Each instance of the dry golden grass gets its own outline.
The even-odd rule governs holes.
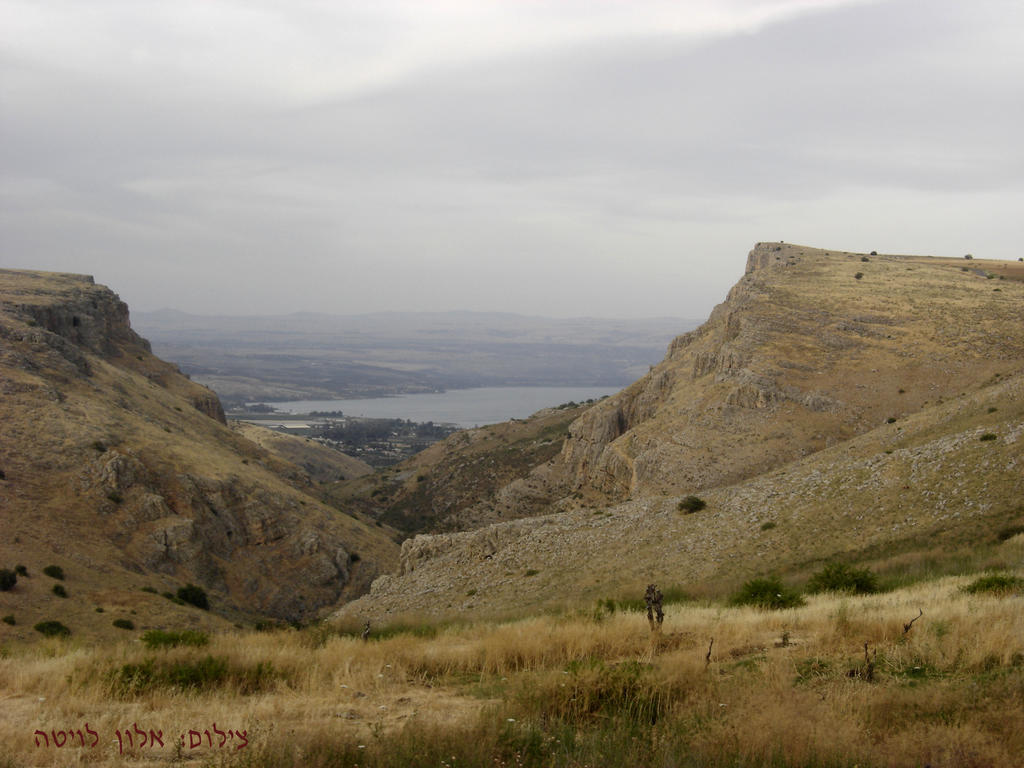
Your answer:
[[[306,630],[216,635],[206,647],[150,651],[133,642],[92,648],[53,640],[7,653],[0,661],[0,680],[5,716],[0,724],[0,756],[11,765],[160,765],[177,758],[199,765],[350,765],[398,765],[419,754],[412,764],[441,765],[438,749],[458,756],[457,764],[593,765],[761,765],[962,766],[1015,767],[1024,751],[1024,612],[1020,596],[969,596],[960,589],[969,579],[958,576],[868,597],[815,596],[802,608],[776,612],[703,605],[671,606],[660,636],[651,635],[644,616],[634,612],[596,615],[586,611],[496,623],[424,628],[363,641],[321,625]],[[116,684],[124,667],[153,659],[156,664],[195,664],[208,656],[223,658],[232,675],[199,691],[154,684],[130,694]],[[182,734],[213,728],[246,731],[245,749],[175,747]],[[33,732],[83,728],[86,722],[102,737],[98,747],[35,747]],[[164,747],[137,749],[120,756],[115,731],[134,725],[163,732]],[[873,682],[847,674],[863,668],[863,644],[867,642],[875,665]],[[902,628],[921,608],[925,613],[906,634]],[[620,745],[602,762],[599,749]]]

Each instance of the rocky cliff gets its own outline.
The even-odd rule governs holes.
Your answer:
[[[191,581],[209,590],[214,608],[230,613],[302,619],[366,589],[373,577],[397,564],[397,547],[380,528],[322,504],[307,473],[227,428],[217,395],[182,376],[174,366],[151,355],[148,344],[130,329],[127,307],[108,289],[83,276],[0,270],[0,508],[4,517],[3,564],[23,563],[36,570],[54,563],[76,578],[68,587],[78,596],[138,592],[142,586],[171,592]],[[86,614],[92,609],[79,601],[64,601],[61,609]],[[41,616],[45,607],[37,602],[22,607]],[[155,595],[156,606],[173,605]]]
[[[561,457],[573,488],[596,488],[614,500],[645,493],[685,493],[737,482],[814,452],[973,387],[1024,359],[1024,338],[1020,324],[1019,285],[997,279],[1016,276],[1012,265],[919,257],[870,255],[828,251],[780,243],[759,243],[749,254],[745,274],[701,328],[674,339],[665,360],[632,386],[587,412],[572,426]]]
[[[416,537],[403,545],[400,573],[378,579],[369,595],[342,610],[344,616],[392,616],[403,613],[496,615],[525,608],[572,603],[638,588],[651,581],[706,589],[777,569],[795,569],[826,558],[864,556],[865,551],[927,551],[936,541],[973,543],[993,541],[998,525],[1024,524],[1019,500],[1024,490],[1024,399],[1024,263],[837,252],[779,243],[760,243],[750,252],[745,273],[703,326],[672,341],[664,360],[632,386],[590,408],[571,424],[560,455],[503,487],[489,504],[521,519],[469,532]],[[709,503],[706,511],[689,516],[677,510],[681,497],[696,492]]]

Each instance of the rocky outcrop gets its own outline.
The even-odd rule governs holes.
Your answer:
[[[688,492],[735,482],[876,425],[888,417],[921,406],[929,397],[952,396],[986,379],[997,360],[1012,359],[1022,340],[1010,328],[1013,303],[991,299],[991,288],[941,260],[924,257],[882,257],[820,250],[782,243],[758,243],[748,255],[745,273],[701,328],[676,338],[670,345],[665,359],[635,384],[591,409],[572,424],[560,460],[572,488],[598,490],[613,500],[651,492]],[[971,311],[976,327],[950,313],[951,295],[971,296],[989,309]],[[926,374],[938,361],[930,342],[938,326],[945,330],[942,356],[952,377]],[[993,335],[978,332],[983,324]]]
[[[397,547],[382,530],[322,504],[307,473],[227,428],[217,395],[189,381],[172,365],[151,355],[148,344],[129,328],[127,307],[109,290],[81,276],[0,270],[0,462],[4,474],[0,497],[7,542],[37,548],[23,554],[29,564],[61,553],[84,565],[77,577],[81,591],[137,578],[157,579],[168,588],[192,581],[210,592],[212,604],[224,610],[302,621],[367,587],[372,578],[397,563]]]

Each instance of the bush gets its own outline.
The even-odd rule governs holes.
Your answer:
[[[9,591],[16,585],[17,579],[16,571],[6,569],[0,569],[0,591]]]
[[[201,647],[207,645],[209,641],[208,636],[202,632],[191,630],[176,631],[150,630],[143,634],[141,638],[142,643],[149,649],[168,648],[182,646]]]
[[[993,441],[997,439],[997,435],[993,433],[984,433],[978,438],[982,441]]]
[[[113,626],[119,628],[127,630],[134,630],[134,624],[131,620],[127,619],[120,618],[116,619],[112,622]]]
[[[993,574],[976,579],[970,584],[963,587],[963,591],[969,594],[987,594],[1004,595],[1019,591],[1024,590],[1024,578],[998,574]]]
[[[863,278],[864,274],[865,273],[859,272],[858,272],[854,275],[855,279],[859,280]]]
[[[813,575],[807,585],[807,591],[811,593],[830,592],[851,592],[855,594],[870,594],[878,591],[879,587],[876,575],[866,568],[858,569],[839,563],[830,563]]]
[[[730,600],[730,604],[736,606],[752,606],[770,609],[783,609],[803,606],[804,600],[799,594],[784,587],[778,578],[768,577],[749,580],[743,586]]]
[[[60,566],[50,565],[43,569],[44,574],[53,578],[61,580],[65,578],[64,572]]]
[[[141,591],[153,594],[158,594],[157,590],[154,588],[150,586],[144,586],[140,588]]]
[[[20,576],[29,577],[26,566],[21,564],[15,566],[15,573]]]
[[[761,531],[767,531],[776,528],[777,524],[773,521],[769,521],[764,523],[760,526]]]
[[[677,507],[678,510],[687,514],[691,514],[705,509],[707,505],[704,500],[694,495],[688,495],[680,501]]]
[[[208,655],[200,659],[189,659],[173,661],[159,661],[151,658],[137,664],[128,663],[108,673],[107,679],[115,693],[121,695],[133,695],[160,688],[188,691],[209,690],[232,686],[242,695],[268,689],[283,675],[269,662],[260,662],[252,666],[232,666],[226,657],[216,657]]]
[[[1020,534],[1024,533],[1024,526],[1020,525],[1016,525],[1012,526],[1009,526],[999,531],[996,538],[1001,542],[1006,541]]]
[[[3,622],[7,624],[12,626],[16,625],[15,618],[13,614],[8,614],[10,615],[5,615],[2,619]]]
[[[38,623],[34,625],[34,629],[47,637],[66,637],[71,634],[71,630],[60,622],[52,620]]]
[[[52,592],[57,596],[63,598],[68,598],[68,593],[64,586],[60,584],[54,584],[52,588]]]
[[[205,591],[199,586],[190,583],[183,587],[179,588],[177,592],[177,597],[184,602],[204,610],[209,610],[209,602]]]

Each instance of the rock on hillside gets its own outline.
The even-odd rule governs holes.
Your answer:
[[[0,270],[0,497],[4,534],[0,547],[0,565],[24,564],[35,574],[51,563],[64,567],[71,599],[61,600],[17,589],[7,594],[22,627],[60,611],[67,625],[92,626],[99,621],[89,601],[130,599],[136,604],[141,586],[172,592],[191,581],[208,590],[214,608],[228,613],[300,619],[363,591],[373,577],[395,565],[398,549],[381,528],[326,506],[313,496],[314,486],[306,472],[227,429],[217,395],[182,376],[175,367],[151,355],[148,343],[130,330],[127,307],[108,289],[76,275]],[[157,595],[142,594],[150,604],[138,606],[138,612],[165,621],[164,611],[178,608]]]

